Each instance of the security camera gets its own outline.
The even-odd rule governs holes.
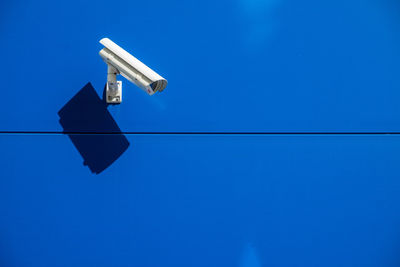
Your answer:
[[[103,60],[104,60],[108,67],[106,91],[106,103],[119,104],[122,100],[122,82],[116,80],[116,76],[120,74],[127,79],[142,89],[150,95],[152,95],[156,92],[160,92],[164,90],[167,85],[167,80],[162,77],[140,61],[109,39],[108,38],[104,38],[99,41],[104,47],[99,53]]]

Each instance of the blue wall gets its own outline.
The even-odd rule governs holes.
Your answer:
[[[19,131],[61,131],[56,112],[90,81],[101,97],[106,78],[106,66],[97,53],[103,47],[97,42],[104,37],[108,37],[169,79],[168,91],[150,98],[124,79],[124,105],[109,109],[123,131],[255,131],[259,132],[308,131],[400,131],[400,109],[398,103],[400,96],[400,48],[400,4],[393,0],[344,0],[328,1],[306,0],[302,1],[280,0],[238,0],[168,1],[155,0],[151,1],[100,1],[85,3],[78,1],[14,1],[3,4],[0,22],[2,61],[0,65],[3,103],[0,107],[0,114],[13,114],[0,116],[0,130]]]
[[[400,4],[393,0],[301,1],[281,0],[155,1],[100,1],[84,3],[80,1],[15,1],[0,3],[2,105],[0,111],[0,266],[150,266],[225,266],[229,267],[292,266],[398,266],[400,262],[400,164],[400,110],[398,102],[400,98]],[[150,97],[123,78],[123,104],[108,107],[102,99],[106,76],[106,66],[97,53],[102,47],[97,41],[107,36],[168,79],[169,85],[164,92]]]

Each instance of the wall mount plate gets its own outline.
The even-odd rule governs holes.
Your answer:
[[[110,104],[120,104],[122,101],[122,81],[118,81],[112,82],[113,81],[109,81],[107,82],[106,93],[106,102]]]

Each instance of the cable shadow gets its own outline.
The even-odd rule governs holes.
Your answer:
[[[68,135],[70,139],[84,160],[84,165],[88,166],[92,173],[98,174],[105,170],[114,162],[126,151],[130,144],[111,115],[107,108],[107,104],[98,95],[89,81],[71,100],[70,100],[57,112],[60,118],[59,122],[63,128],[63,133]]]

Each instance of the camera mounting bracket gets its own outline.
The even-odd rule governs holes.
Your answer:
[[[119,74],[118,70],[111,65],[107,64],[108,68],[107,71],[107,75],[106,96],[106,102],[110,104],[120,104],[122,101],[122,81],[117,81],[115,77]]]

